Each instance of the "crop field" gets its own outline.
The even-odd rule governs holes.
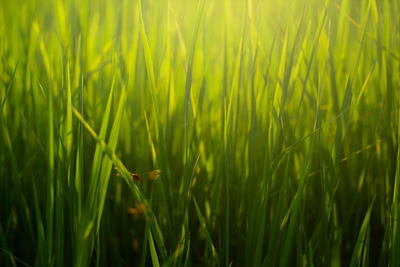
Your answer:
[[[340,266],[400,266],[400,1],[393,0],[31,0],[0,0],[0,266]]]

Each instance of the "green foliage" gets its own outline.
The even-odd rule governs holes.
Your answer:
[[[400,92],[400,1],[329,0],[323,1],[223,0],[99,0],[29,1],[0,1],[0,266],[361,266],[399,266],[400,262]]]

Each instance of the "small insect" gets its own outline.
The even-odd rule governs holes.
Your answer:
[[[130,172],[129,171],[130,174],[136,181],[143,182],[143,181],[138,174],[137,174]]]
[[[145,177],[151,180],[156,180],[159,178],[161,171],[159,170],[152,170],[154,171],[147,172],[140,175],[132,172],[129,172],[133,179],[140,182],[144,182],[143,181],[141,177]],[[117,167],[114,167],[114,168],[117,172],[117,176],[121,176],[121,175]]]
[[[160,177],[161,171],[162,170],[157,170],[159,169],[155,170],[145,173],[147,174],[145,175],[149,178],[148,179],[152,180],[156,180]]]

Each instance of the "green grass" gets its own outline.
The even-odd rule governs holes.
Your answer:
[[[0,266],[400,266],[400,260],[400,87],[400,1],[381,0],[274,1],[270,0],[225,1],[207,0],[118,0],[82,1],[14,0],[0,3]],[[154,180],[145,173],[161,169],[161,176]],[[136,181],[129,172],[138,173],[143,182]]]

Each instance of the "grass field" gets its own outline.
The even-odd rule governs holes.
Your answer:
[[[400,115],[400,0],[294,0],[284,1],[262,0],[58,0],[0,0],[0,266],[400,266]]]

